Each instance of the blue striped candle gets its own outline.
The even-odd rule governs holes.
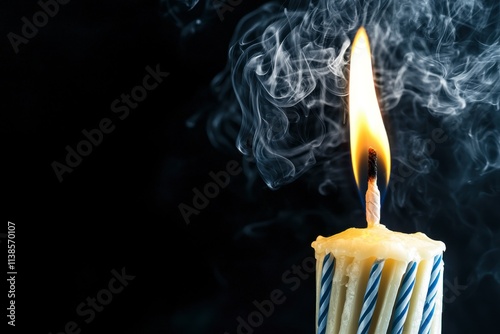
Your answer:
[[[413,261],[408,264],[407,269],[402,279],[401,285],[396,299],[395,308],[393,315],[393,319],[392,328],[391,334],[402,334],[404,324],[407,316],[411,297],[414,285],[415,285],[417,263]]]
[[[321,279],[320,300],[318,318],[318,334],[326,334],[326,326],[327,322],[331,291],[334,272],[335,262],[335,258],[329,253],[325,255],[323,262]]]
[[[430,328],[432,320],[434,313],[436,302],[436,297],[438,290],[438,284],[440,277],[441,271],[441,267],[442,255],[435,256],[430,278],[429,285],[424,306],[423,311],[422,321],[420,325],[419,334],[426,334],[430,333]]]
[[[368,333],[377,300],[379,287],[382,273],[382,270],[384,266],[385,260],[376,260],[372,266],[369,277],[363,301],[363,304],[358,324],[357,334],[364,334]]]

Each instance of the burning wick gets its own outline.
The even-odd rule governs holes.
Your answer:
[[[371,146],[368,151],[368,188],[366,192],[365,198],[366,204],[366,218],[368,226],[372,226],[380,224],[380,194],[379,190],[377,186],[377,153]]]

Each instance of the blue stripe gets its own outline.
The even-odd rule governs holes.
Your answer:
[[[435,256],[433,265],[431,273],[431,281],[428,288],[426,299],[424,306],[422,317],[422,321],[419,330],[419,334],[425,334],[430,333],[430,325],[434,314],[436,302],[437,289],[437,285],[439,281],[441,273],[440,266],[442,259],[441,255]]]
[[[382,271],[385,261],[383,260],[377,260],[372,266],[369,277],[367,285],[367,289],[364,296],[362,309],[361,311],[361,315],[358,322],[358,327],[357,334],[364,334],[368,333],[373,315],[377,300],[378,296],[378,291],[382,273]]]
[[[326,334],[326,323],[329,307],[332,285],[334,270],[335,263],[335,259],[329,252],[324,258],[323,262],[322,271],[322,276],[320,290],[319,312],[318,319],[318,334]]]
[[[415,283],[417,262],[413,261],[408,264],[407,269],[403,277],[398,294],[395,307],[393,311],[393,317],[391,334],[398,334],[402,333],[404,325],[407,315],[411,298],[411,294],[413,290]]]

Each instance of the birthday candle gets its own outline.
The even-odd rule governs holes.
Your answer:
[[[442,259],[442,254],[445,249],[444,243],[430,239],[424,234],[420,232],[409,234],[389,230],[380,224],[365,228],[351,228],[329,237],[318,236],[311,246],[315,249],[315,257],[319,263],[324,263],[327,255],[335,265],[335,272],[328,275],[317,273],[317,309],[318,319],[317,334],[388,333],[391,329],[389,325],[393,324],[392,333],[418,334],[430,333],[434,334],[441,333],[441,314],[443,260],[435,262],[434,258]]]
[[[386,333],[390,330],[389,325],[392,318],[392,333],[436,334],[441,332],[441,324],[442,274],[443,267],[442,254],[445,249],[444,243],[431,239],[421,232],[407,234],[390,230],[376,220],[379,216],[378,199],[369,198],[378,194],[373,176],[376,170],[376,155],[372,151],[369,189],[367,193],[367,202],[374,204],[369,211],[367,208],[367,219],[370,223],[367,228],[350,228],[340,233],[327,238],[320,236],[312,243],[318,263],[323,263],[321,271],[317,271],[317,285],[318,303],[317,308],[318,320],[317,333],[321,334]],[[330,270],[335,262],[335,271]]]
[[[364,29],[360,28],[353,42],[349,88],[349,108],[351,132],[351,154],[356,181],[359,187],[359,162],[368,156],[368,186],[365,199],[367,228],[351,228],[329,237],[318,236],[312,244],[317,261],[316,294],[317,301],[316,308],[317,318],[316,333],[321,334],[384,334],[390,333],[419,334],[441,334],[443,255],[445,243],[430,238],[422,232],[404,233],[390,230],[380,222],[380,194],[377,184],[377,157],[380,152],[386,176],[382,179],[388,184],[390,167],[390,151],[387,136],[380,113],[374,88],[368,37]],[[333,273],[328,270],[333,262],[335,269]]]

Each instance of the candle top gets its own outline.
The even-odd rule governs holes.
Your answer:
[[[444,243],[430,238],[422,232],[418,232],[410,234],[392,231],[380,223],[366,228],[350,228],[340,233],[328,237],[318,236],[316,240],[312,242],[311,246],[315,249],[316,255],[324,253],[332,253],[334,257],[343,256],[348,256],[361,260],[373,257],[380,259],[391,259],[408,262],[429,259],[445,251],[446,247]]]

